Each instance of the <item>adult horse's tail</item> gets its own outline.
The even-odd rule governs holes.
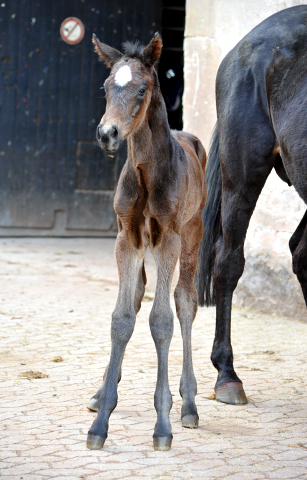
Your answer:
[[[216,125],[212,136],[206,171],[207,199],[205,207],[202,214],[203,222],[203,236],[199,248],[198,263],[195,278],[195,284],[198,294],[198,303],[202,306],[206,305],[209,306],[215,304],[215,299],[212,279],[213,275],[215,253],[214,252],[214,247],[219,233],[221,212],[221,203],[222,183],[220,162],[219,155],[219,144],[218,129]]]

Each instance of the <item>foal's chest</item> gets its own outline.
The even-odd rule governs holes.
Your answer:
[[[182,206],[182,195],[178,195],[178,182],[175,174],[172,179],[165,171],[154,168],[152,165],[145,164],[135,167],[131,166],[129,159],[122,172],[115,197],[114,205],[116,213],[124,223],[144,224],[148,234],[151,234],[153,230],[157,230],[161,224],[165,226],[171,221],[175,221]]]

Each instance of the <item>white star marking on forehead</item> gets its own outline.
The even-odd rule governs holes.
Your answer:
[[[130,67],[128,65],[124,65],[126,66],[123,66],[116,72],[115,77],[115,83],[120,86],[125,86],[128,82],[132,80],[132,75]]]

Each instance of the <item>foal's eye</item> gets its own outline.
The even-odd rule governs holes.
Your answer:
[[[141,97],[145,95],[146,89],[145,88],[141,88],[139,91],[138,95],[141,96]]]

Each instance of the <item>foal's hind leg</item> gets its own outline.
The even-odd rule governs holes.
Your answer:
[[[145,270],[144,261],[144,259],[142,265],[139,271],[136,290],[135,295],[135,299],[134,306],[136,315],[139,311],[141,307],[141,303],[145,292],[145,288],[147,281]]]
[[[182,405],[181,414],[182,426],[190,428],[197,428],[199,419],[195,402],[195,398],[197,391],[197,385],[193,369],[191,336],[192,324],[195,318],[197,310],[197,293],[193,281],[197,265],[198,249],[202,234],[202,230],[201,211],[183,227],[181,237],[182,245],[180,259],[180,273],[179,280],[174,293],[177,313],[180,322],[183,345],[183,365],[180,383],[180,394],[182,398]]]
[[[104,382],[109,368],[109,364],[108,364],[105,370],[103,377],[103,383],[101,387],[99,389],[92,397],[89,402],[87,406],[88,409],[92,411],[98,412],[99,408],[99,399],[104,387]],[[117,382],[119,383],[121,379],[121,366],[120,364],[120,369],[119,371],[118,378]]]
[[[118,234],[115,250],[119,274],[119,293],[115,309],[112,316],[111,337],[112,341],[111,356],[110,361],[105,376],[103,385],[99,392],[98,409],[98,414],[88,433],[87,443],[87,447],[91,449],[98,449],[102,448],[107,437],[109,420],[110,415],[116,406],[117,402],[117,385],[120,374],[120,370],[126,346],[133,332],[136,318],[135,305],[136,291],[145,252],[145,248],[136,248],[133,243],[127,231],[123,230]]]
[[[144,264],[144,260],[143,263],[139,271],[138,278],[135,295],[135,299],[134,306],[136,315],[140,309],[142,299],[144,295],[146,282],[146,276]],[[99,407],[99,398],[104,386],[104,382],[99,390],[94,394],[89,403],[87,407],[89,410],[97,412]],[[103,376],[104,381],[108,371],[109,365],[108,365]],[[121,379],[121,366],[118,377],[118,384]]]
[[[158,370],[156,388],[154,398],[154,402],[157,415],[157,420],[154,431],[153,440],[155,450],[170,450],[172,439],[171,426],[169,418],[169,413],[172,406],[172,396],[169,388],[168,379],[168,360],[169,348],[173,333],[173,313],[170,306],[170,291],[173,272],[179,256],[180,250],[180,236],[173,232],[164,233],[158,245],[152,248],[157,267],[157,285],[154,303],[150,315],[150,328],[157,352],[158,362]]]

